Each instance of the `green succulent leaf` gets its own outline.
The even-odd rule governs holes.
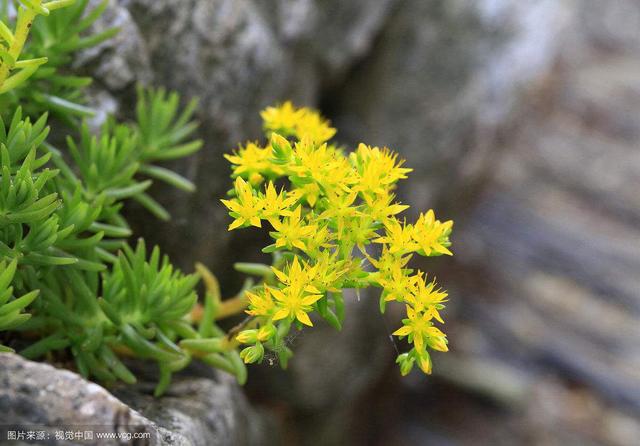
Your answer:
[[[117,27],[91,33],[91,29],[107,8],[110,1],[68,0],[0,0],[0,339],[8,345],[0,345],[0,351],[12,351],[13,344],[25,347],[19,352],[27,358],[73,357],[81,375],[106,382],[136,383],[136,376],[125,366],[122,356],[132,356],[157,362],[160,374],[156,395],[163,393],[171,383],[172,375],[197,358],[234,375],[240,384],[246,382],[246,368],[233,342],[214,321],[223,308],[218,288],[205,294],[203,307],[199,309],[196,288],[201,274],[186,274],[177,269],[158,247],[148,250],[143,239],[132,245],[129,238],[134,234],[123,212],[130,201],[138,203],[159,219],[166,220],[171,216],[154,194],[154,181],[191,193],[196,187],[186,176],[165,163],[196,153],[204,143],[195,137],[199,125],[194,119],[197,100],[182,101],[178,94],[157,88],[138,86],[134,120],[123,122],[109,115],[100,126],[87,118],[97,119],[85,92],[93,79],[76,73],[71,65],[77,51],[96,46],[117,34]],[[266,277],[272,275],[267,266],[244,266]],[[260,360],[265,352],[261,344],[253,347],[251,357]],[[48,124],[50,115],[58,127],[51,138]],[[194,309],[203,312],[200,321],[193,319]]]

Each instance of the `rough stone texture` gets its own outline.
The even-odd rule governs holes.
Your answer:
[[[18,430],[44,430],[47,426],[51,436],[49,443],[39,442],[39,444],[76,444],[72,442],[54,442],[56,430],[94,430],[104,432],[138,432],[151,434],[150,444],[157,445],[195,446],[230,445],[252,445],[267,444],[274,436],[268,433],[264,422],[250,407],[233,379],[223,374],[203,371],[188,377],[180,375],[163,398],[152,398],[153,385],[148,381],[134,386],[114,389],[120,400],[100,386],[85,380],[71,371],[59,369],[47,364],[32,362],[13,354],[0,354],[0,410],[2,425],[12,425]],[[99,441],[88,444],[104,445],[121,444],[114,441]],[[4,431],[0,442],[6,439]]]
[[[502,265],[501,270],[492,271],[501,285],[497,294],[517,295],[486,315],[494,330],[507,330],[497,336],[512,339],[511,349],[532,348],[542,362],[596,389],[611,400],[640,412],[640,376],[637,371],[640,306],[640,275],[640,233],[637,227],[640,206],[637,191],[640,186],[640,158],[636,147],[639,127],[640,65],[635,62],[640,49],[615,46],[624,39],[625,30],[609,29],[605,36],[602,26],[593,23],[604,19],[602,9],[581,11],[572,37],[583,43],[582,57],[572,53],[573,46],[566,46],[559,57],[558,67],[544,87],[536,91],[537,100],[532,100],[527,110],[527,120],[510,139],[511,150],[504,157],[497,172],[495,184],[480,201],[464,229],[462,249],[470,245],[468,259]],[[618,9],[625,7],[631,16],[640,17],[640,9],[635,2],[617,2]],[[608,44],[616,47],[616,53],[602,54],[597,46]]]
[[[496,133],[507,124],[508,116],[518,104],[519,91],[539,81],[548,71],[558,45],[554,39],[565,24],[563,2],[539,1],[532,5],[509,1],[487,1],[477,2],[408,0],[389,20],[379,43],[371,54],[340,87],[334,100],[328,99],[342,138],[351,143],[363,141],[396,149],[406,156],[408,164],[419,169],[406,185],[406,198],[418,209],[451,202],[483,178],[495,152]]]
[[[186,99],[197,95],[200,102],[198,116],[202,124],[201,136],[205,139],[205,147],[197,154],[177,166],[199,186],[196,193],[188,195],[160,188],[156,192],[160,199],[178,218],[167,224],[160,225],[151,237],[156,240],[169,232],[176,236],[162,244],[187,268],[191,268],[193,259],[199,259],[217,270],[223,262],[222,254],[228,247],[229,235],[220,229],[226,225],[225,215],[218,205],[228,186],[228,167],[221,155],[237,146],[239,142],[259,137],[259,109],[290,93],[291,75],[294,71],[292,63],[258,9],[249,1],[200,1],[166,2],[136,0],[126,3],[147,44],[155,83],[180,91]],[[315,84],[312,78],[302,86],[312,92]],[[180,252],[191,252],[190,259],[185,259]],[[304,91],[293,97],[312,96]]]
[[[362,415],[354,408],[365,395],[376,390],[375,386],[383,377],[384,371],[394,360],[394,349],[388,338],[388,332],[383,317],[379,314],[377,297],[363,292],[359,298],[352,293],[346,293],[346,311],[348,315],[342,330],[338,332],[319,319],[314,321],[314,327],[294,334],[289,340],[289,346],[295,353],[285,373],[279,369],[277,359],[268,357],[263,366],[253,366],[248,384],[248,392],[263,401],[275,401],[288,406],[288,422],[287,433],[290,444],[307,444],[311,437],[314,445],[327,445],[350,444],[353,436],[353,427],[362,421]]]
[[[90,67],[93,76],[101,82],[108,90],[115,91],[121,90],[136,82],[146,83],[151,81],[153,77],[150,67],[149,53],[146,42],[142,37],[128,10],[112,2],[92,28],[92,32],[98,33],[113,28],[119,28],[119,32],[116,36],[80,53],[74,62],[74,69]],[[97,0],[90,0],[89,8],[95,7],[101,2]]]
[[[515,119],[520,123],[502,135],[500,156],[493,171],[491,184],[460,217],[456,237],[456,266],[440,278],[455,285],[451,292],[459,302],[454,308],[451,336],[454,355],[436,360],[440,391],[421,383],[407,389],[413,399],[434,398],[434,408],[419,416],[404,412],[412,421],[403,426],[409,430],[419,425],[418,438],[462,444],[631,445],[640,439],[640,351],[637,340],[640,335],[640,246],[638,184],[640,165],[637,144],[640,126],[640,99],[639,30],[640,7],[637,2],[623,0],[605,4],[593,0],[574,4],[566,29],[556,37],[559,47],[553,69],[544,82],[529,90]],[[492,410],[478,396],[497,402],[503,411]],[[412,434],[398,432],[394,440],[404,444]],[[502,397],[506,381],[513,390],[511,400]],[[507,379],[494,380],[495,370],[506,371]]]

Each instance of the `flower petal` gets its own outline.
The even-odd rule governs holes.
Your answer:
[[[323,296],[320,294],[318,295],[309,295],[307,296],[302,299],[302,303],[305,305],[311,305],[320,299]]]
[[[405,325],[392,333],[393,335],[400,336],[405,336],[411,333],[412,332],[412,328],[409,326]]]
[[[313,326],[313,325],[307,314],[303,311],[299,309],[296,313],[296,318],[302,323],[308,326]]]
[[[270,291],[273,296],[279,301],[283,302],[286,300],[286,296],[285,295],[281,290],[274,288],[270,288]]]
[[[289,316],[289,310],[283,308],[283,309],[278,310],[274,315],[273,318],[273,320],[278,320],[286,318]]]
[[[229,225],[228,230],[229,231],[233,230],[241,226],[245,223],[244,219],[240,218],[239,218],[235,220]]]

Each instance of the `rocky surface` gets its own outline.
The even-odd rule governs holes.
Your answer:
[[[3,429],[19,431],[48,431],[49,442],[39,440],[38,444],[91,444],[102,445],[121,444],[114,440],[97,441],[97,432],[149,435],[149,442],[143,444],[184,446],[237,445],[251,445],[270,444],[274,435],[268,432],[264,420],[250,408],[244,396],[231,377],[202,369],[178,377],[165,396],[154,399],[152,381],[143,381],[136,386],[111,389],[118,397],[98,385],[87,381],[71,371],[56,368],[47,364],[32,362],[13,354],[0,354],[0,407]],[[94,440],[86,442],[56,441],[56,431],[94,431]],[[4,430],[0,443],[8,439]]]
[[[640,125],[640,67],[636,61],[639,53],[637,26],[625,27],[619,19],[638,24],[640,8],[636,2],[618,1],[608,6],[597,2],[580,2],[574,9],[565,30],[557,36],[558,50],[551,73],[521,99],[521,108],[512,127],[503,133],[489,184],[460,215],[456,241],[456,266],[440,277],[455,286],[451,293],[457,298],[451,335],[454,354],[440,361],[444,367],[436,368],[438,386],[402,386],[414,393],[410,398],[434,398],[433,408],[420,417],[404,412],[415,421],[404,427],[422,425],[420,435],[461,444],[632,445],[640,439],[640,350],[638,345],[640,321],[640,244],[638,186],[640,164],[637,147]],[[408,438],[401,434],[394,440],[403,443]],[[497,415],[501,426],[493,424]]]
[[[496,134],[509,124],[509,115],[519,103],[520,90],[527,88],[544,78],[559,47],[554,39],[565,25],[562,2],[537,2],[532,6],[510,1],[460,2],[409,0],[391,17],[374,51],[335,92],[335,99],[329,98],[329,104],[344,138],[352,144],[366,139],[368,143],[395,148],[407,157],[408,165],[419,166],[406,187],[406,199],[419,209],[452,202],[485,178],[496,151]],[[536,25],[545,21],[544,31]]]
[[[362,419],[362,414],[354,408],[367,394],[378,391],[376,384],[382,380],[387,366],[393,363],[395,358],[383,317],[378,313],[378,300],[375,296],[364,293],[359,297],[352,293],[346,293],[346,308],[347,316],[342,330],[338,332],[320,319],[314,322],[314,327],[293,334],[287,342],[295,355],[286,371],[280,370],[276,358],[269,358],[261,365],[253,366],[247,387],[250,396],[260,402],[278,410],[286,422],[287,444],[307,444],[312,437],[317,445],[350,444],[354,428]]]
[[[511,340],[512,357],[519,350],[532,348],[539,362],[597,390],[611,402],[640,413],[640,376],[637,363],[640,310],[640,232],[637,225],[640,207],[638,197],[640,158],[636,147],[640,120],[635,110],[640,111],[640,65],[634,62],[640,49],[620,47],[616,43],[624,40],[625,29],[610,29],[606,37],[601,26],[596,26],[604,11],[596,9],[583,12],[570,35],[582,43],[582,56],[570,52],[574,47],[567,44],[558,58],[558,65],[546,84],[532,95],[526,111],[527,118],[509,140],[511,148],[502,159],[497,170],[495,183],[479,201],[465,227],[460,249],[470,248],[465,260],[502,266],[490,269],[496,280],[497,295],[503,295],[508,304],[486,305],[480,296],[476,305],[486,308],[486,321],[493,329],[483,326],[482,331],[505,330],[496,337]],[[640,8],[635,2],[618,2],[617,8],[625,8],[631,16],[640,17]],[[607,44],[617,50],[601,54],[600,46]]]

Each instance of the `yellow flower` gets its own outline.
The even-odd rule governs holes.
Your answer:
[[[303,111],[295,109],[290,101],[288,101],[276,107],[268,107],[260,113],[263,120],[263,125],[266,130],[279,133],[285,136],[295,136],[295,128],[296,124],[300,119]]]
[[[259,293],[254,293],[247,291],[245,293],[249,301],[248,310],[244,311],[251,316],[264,316],[268,317],[271,316],[276,307],[271,295],[270,290],[267,286],[265,286]]]
[[[443,308],[443,304],[449,294],[441,289],[435,289],[436,284],[435,280],[427,283],[421,271],[414,278],[411,293],[407,296],[406,300],[417,312],[426,312],[428,316],[432,317],[444,324],[444,322],[438,311]]]
[[[270,222],[275,230],[269,233],[276,240],[275,247],[280,248],[285,247],[289,249],[297,248],[303,251],[306,250],[305,240],[313,235],[317,227],[314,225],[306,225],[301,218],[301,208],[300,204],[289,216],[281,220],[277,219],[271,219]]]
[[[338,227],[346,226],[346,229],[342,235],[341,240],[349,244],[355,243],[355,244],[362,253],[366,253],[366,246],[370,244],[371,239],[377,236],[372,219],[365,213],[359,218],[342,219],[338,220]]]
[[[433,210],[429,210],[426,214],[420,214],[419,218],[414,227],[413,238],[420,247],[419,254],[427,256],[444,254],[449,255],[453,254],[448,248],[451,244],[448,237],[452,230],[453,222],[450,220],[443,223],[436,219]]]
[[[297,324],[312,325],[309,313],[315,308],[332,325],[339,327],[344,315],[343,288],[381,287],[380,309],[383,313],[388,302],[403,302],[406,306],[407,317],[393,335],[407,337],[413,348],[397,357],[401,372],[405,376],[416,364],[426,373],[431,373],[432,363],[427,349],[448,351],[446,335],[433,324],[444,322],[440,314],[447,300],[447,293],[420,271],[416,273],[406,266],[415,254],[426,256],[451,255],[449,238],[454,222],[437,220],[432,210],[420,215],[414,225],[398,216],[409,207],[397,201],[394,192],[398,181],[406,178],[411,169],[403,166],[405,161],[389,149],[360,144],[352,153],[328,141],[335,135],[335,129],[316,111],[306,108],[296,108],[290,101],[277,106],[266,108],[261,114],[268,144],[266,149],[252,142],[225,156],[232,164],[235,181],[235,199],[223,200],[234,220],[229,229],[251,225],[258,226],[266,219],[272,227],[269,233],[274,242],[262,251],[279,254],[274,257],[276,264],[293,256],[290,262],[281,267],[272,267],[273,276],[265,266],[245,268],[246,272],[258,274],[266,283],[261,290],[248,292],[248,314],[257,318],[255,325],[239,334],[236,339],[250,345],[240,354],[246,363],[263,360],[264,348],[273,348],[272,338],[278,333],[278,340],[295,320]],[[287,354],[279,358],[286,364]],[[274,325],[279,319],[286,322]],[[257,187],[264,182],[264,189]]]
[[[335,135],[336,129],[330,126],[328,121],[324,120],[319,113],[316,112],[309,109],[304,108],[302,116],[296,124],[296,133],[300,139],[307,137],[311,139],[315,142],[320,143],[327,141]]]
[[[281,190],[280,194],[277,192],[273,183],[269,182],[262,197],[263,207],[262,218],[269,220],[276,219],[281,216],[290,216],[292,212],[287,209],[297,201],[296,197]]]
[[[391,270],[379,279],[378,280],[378,284],[383,288],[384,300],[388,302],[393,301],[403,302],[409,298],[414,287],[415,278],[413,277],[407,276],[401,265],[397,263],[394,263]]]
[[[373,240],[376,243],[383,243],[388,245],[388,249],[391,254],[397,254],[401,255],[413,252],[418,246],[413,237],[413,225],[402,223],[395,219],[390,219],[385,224],[385,235]]]
[[[255,143],[249,142],[245,147],[241,147],[231,155],[225,153],[224,157],[234,165],[233,172],[233,176],[241,176],[250,181],[251,184],[257,185],[262,181],[264,176],[279,176],[283,174],[282,168],[276,165],[271,162],[272,153],[271,148],[262,148]]]
[[[413,286],[411,294],[407,299],[407,301],[416,311],[425,312],[429,312],[434,318],[442,323],[444,323],[437,310],[443,308],[443,303],[447,301],[448,293],[441,288],[436,289],[436,284],[435,279],[428,283],[422,272],[418,271],[418,275],[414,276]]]
[[[329,230],[328,225],[325,224],[316,229],[306,240],[306,253],[311,257],[316,257],[317,254],[323,252],[323,248],[330,248],[334,246],[331,242],[335,239],[335,235]]]
[[[308,201],[311,207],[315,207],[315,202],[323,190],[339,194],[350,192],[349,185],[354,182],[353,170],[341,151],[333,146],[325,144],[318,145],[306,136],[302,141],[297,142],[290,162],[286,167],[290,179],[295,187],[299,190],[304,190],[304,195],[308,197]]]
[[[307,326],[313,326],[313,325],[307,313],[311,310],[311,305],[321,298],[321,295],[316,295],[304,294],[300,288],[296,287],[287,287],[280,290],[273,289],[273,293],[276,299],[279,300],[280,308],[275,314],[273,319],[278,320],[286,318],[296,319]]]
[[[403,168],[404,160],[398,160],[397,155],[386,148],[371,147],[361,143],[358,147],[356,151],[350,154],[350,158],[359,175],[359,179],[358,184],[355,189],[365,195],[369,194],[382,195],[387,193],[398,180],[407,178],[407,174],[413,170],[409,168]]]
[[[365,195],[364,200],[367,210],[366,212],[373,220],[385,223],[391,218],[409,208],[409,206],[398,203],[394,203],[395,196],[392,194],[385,193],[378,196]]]
[[[294,256],[293,260],[288,265],[287,273],[275,267],[271,267],[272,270],[281,283],[287,286],[300,285],[308,292],[314,294],[320,293],[321,292],[311,285],[310,284],[310,277],[309,275],[308,264],[299,261],[298,256]]]
[[[323,251],[316,257],[314,265],[305,264],[305,269],[308,283],[321,292],[331,291],[338,292],[342,287],[342,281],[348,273],[351,266],[351,262],[344,260],[339,260],[337,253],[332,253],[328,251]]]
[[[300,139],[307,137],[315,142],[320,143],[324,142],[332,138],[335,134],[335,129],[316,112],[307,108],[301,108],[297,109],[288,101],[279,106],[266,108],[261,114],[265,130],[272,132],[276,132],[284,136],[294,136]]]
[[[288,169],[297,176],[303,178],[308,178],[321,183],[323,180],[327,169],[336,159],[335,154],[327,149],[327,143],[317,146],[310,138],[306,137],[295,144],[293,153],[294,157],[294,162]]]
[[[445,334],[430,322],[431,317],[426,314],[418,312],[410,307],[406,308],[408,318],[403,320],[404,326],[395,331],[392,335],[401,336],[409,336],[409,342],[414,344],[417,351],[423,351],[426,345],[434,349],[441,351],[448,351],[447,343]]]
[[[375,275],[385,275],[392,274],[394,269],[397,267],[404,268],[412,257],[408,256],[400,257],[391,253],[386,245],[385,245],[380,256],[376,259],[366,254],[365,255],[370,262],[378,271]]]
[[[235,181],[235,186],[236,198],[231,200],[221,200],[226,207],[231,211],[230,215],[236,219],[229,225],[228,230],[230,231],[239,227],[249,224],[257,227],[261,227],[261,215],[263,208],[262,202],[253,194],[253,190],[250,184],[246,183],[239,175]]]
[[[342,233],[346,222],[350,219],[361,216],[361,214],[358,209],[359,208],[353,205],[357,197],[357,193],[353,192],[351,193],[342,195],[334,193],[329,193],[326,197],[325,203],[326,205],[326,210],[319,215],[317,219],[331,220],[335,222],[338,235]]]
[[[287,274],[275,268],[273,270],[277,277],[286,286],[281,289],[272,288],[271,292],[278,302],[278,309],[274,315],[272,320],[277,320],[287,318],[296,319],[305,325],[312,326],[312,324],[307,313],[312,310],[311,306],[322,297],[321,292],[315,287],[309,283],[307,272],[303,270],[296,255],[289,267]]]
[[[294,190],[295,195],[298,199],[302,199],[306,200],[310,207],[314,208],[318,199],[322,193],[320,188],[317,183],[311,182],[303,185]]]

